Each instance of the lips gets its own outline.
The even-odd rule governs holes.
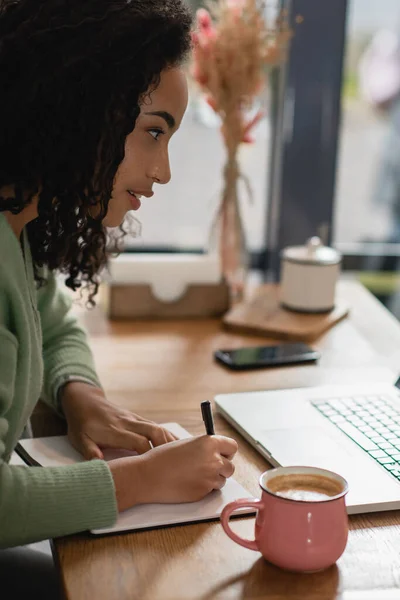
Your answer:
[[[142,196],[141,194],[137,194],[130,190],[127,190],[128,192],[131,196],[136,198],[140,200]]]
[[[131,189],[129,189],[127,190],[129,194],[136,197],[140,199],[143,196],[147,198],[149,198],[153,197],[154,193],[152,190],[136,191],[138,192],[136,192]]]
[[[136,194],[130,190],[127,190],[131,200],[132,210],[137,210],[140,208],[141,204],[141,198],[142,196],[138,194]]]

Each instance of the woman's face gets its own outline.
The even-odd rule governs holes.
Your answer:
[[[188,93],[186,77],[180,68],[174,68],[162,72],[159,86],[144,100],[134,129],[126,139],[125,148],[125,156],[118,169],[116,176],[107,214],[103,222],[106,227],[116,227],[122,223],[126,214],[130,210],[139,210],[141,203],[141,196],[149,198],[153,195],[153,187],[155,183],[164,184],[169,183],[171,176],[169,158],[169,142],[173,134],[178,130],[187,107],[188,99]]]

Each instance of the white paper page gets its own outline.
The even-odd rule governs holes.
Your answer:
[[[251,497],[248,491],[231,477],[222,490],[212,492],[199,502],[174,504],[149,504],[136,506],[119,514],[116,524],[112,527],[91,531],[95,534],[100,534],[143,529],[215,519],[219,518],[223,508],[226,504],[240,498],[247,498]],[[57,466],[83,462],[83,458],[69,443],[67,436],[54,436],[45,438],[36,438],[20,440],[20,444],[33,459],[43,466]],[[177,423],[168,423],[162,425],[181,439],[190,437],[189,433]],[[105,460],[110,460],[122,454],[117,450],[104,451]],[[235,514],[254,514],[254,508],[236,510]],[[128,453],[123,451],[124,456]]]

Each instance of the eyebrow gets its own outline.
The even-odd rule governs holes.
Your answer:
[[[160,117],[165,120],[165,121],[170,129],[174,128],[176,124],[174,117],[169,113],[165,111],[156,111],[152,112],[147,112],[144,114],[149,115],[156,116]]]

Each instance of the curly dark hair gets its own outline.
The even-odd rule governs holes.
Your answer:
[[[106,233],[101,221],[106,215],[117,169],[123,158],[126,137],[133,129],[140,111],[139,104],[147,91],[158,85],[161,72],[165,69],[182,63],[190,48],[191,13],[182,0],[0,0],[0,78],[1,82],[0,107],[0,189],[12,188],[13,194],[0,196],[0,211],[19,212],[38,196],[38,218],[28,224],[28,232],[37,281],[41,281],[38,269],[44,265],[67,274],[66,285],[75,290],[83,284],[89,286],[91,301],[98,290],[98,273],[106,263]],[[100,208],[93,219],[93,204]]]

